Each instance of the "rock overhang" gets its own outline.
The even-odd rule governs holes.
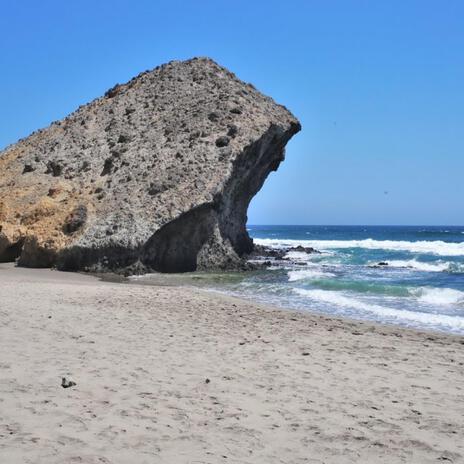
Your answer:
[[[82,107],[66,118],[6,149],[0,156],[1,191],[0,210],[0,260],[19,255],[19,263],[26,266],[52,265],[69,270],[156,270],[169,272],[202,269],[241,267],[241,256],[251,250],[252,245],[246,230],[246,214],[250,200],[259,190],[270,172],[276,170],[283,158],[286,143],[300,128],[300,124],[288,110],[262,94],[210,59],[202,58],[179,62],[172,62],[141,74],[126,84],[115,86],[102,97]]]

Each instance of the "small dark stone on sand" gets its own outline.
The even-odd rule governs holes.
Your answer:
[[[209,384],[210,383],[210,379],[208,378],[206,378],[205,381],[206,384]]]
[[[70,380],[67,380],[64,376],[62,379],[61,386],[64,388],[69,388],[77,385],[74,381]]]

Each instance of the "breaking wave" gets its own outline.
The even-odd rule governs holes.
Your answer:
[[[292,270],[288,272],[288,281],[291,282],[302,280],[311,279],[316,279],[328,277],[335,277],[335,274],[317,269],[304,269],[300,270]]]
[[[292,247],[299,246],[312,247],[322,251],[336,249],[359,248],[398,251],[405,251],[414,253],[438,255],[441,256],[464,256],[464,242],[459,243],[439,241],[404,241],[382,240],[367,239],[361,240],[307,240],[256,238],[254,240],[256,244],[278,248]]]
[[[443,326],[453,330],[464,331],[464,317],[412,311],[404,309],[398,309],[376,304],[372,304],[353,298],[342,295],[338,292],[322,290],[310,290],[297,288],[293,290],[299,295],[317,302],[321,302],[337,306],[343,308],[352,309],[373,314],[383,319],[401,321],[415,324],[419,323],[428,326]]]
[[[441,272],[460,273],[464,273],[464,266],[460,265],[459,263],[439,261],[435,262],[423,262],[415,260],[393,260],[391,261],[387,261],[389,267],[411,269],[427,272]]]
[[[449,288],[425,288],[414,289],[412,292],[421,302],[434,305],[464,305],[464,292],[457,290]]]

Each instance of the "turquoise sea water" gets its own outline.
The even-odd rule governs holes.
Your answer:
[[[251,226],[247,228],[256,243],[274,248],[293,247],[299,245],[320,250],[321,254],[310,254],[292,251],[288,255],[289,261],[274,262],[265,270],[242,273],[208,274],[195,273],[182,278],[211,289],[288,308],[295,308],[337,316],[398,324],[412,327],[464,334],[464,227],[336,226]],[[387,262],[387,266],[373,267],[380,262]]]
[[[261,293],[270,293],[277,304],[286,304],[293,307],[307,308],[330,314],[377,321],[403,324],[409,326],[442,330],[464,334],[464,227],[320,226],[249,226],[249,232],[256,243],[276,247],[301,245],[313,247],[321,251],[320,255],[291,252],[295,261],[300,259],[303,264],[271,269],[263,275],[257,275],[244,280],[240,285],[247,287],[256,285]],[[388,266],[372,267],[383,260]]]

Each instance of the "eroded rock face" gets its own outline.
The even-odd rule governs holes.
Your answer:
[[[253,244],[246,231],[246,216],[248,205],[271,171],[276,170],[283,159],[286,142],[301,128],[299,122],[284,108],[210,59],[196,58],[183,62],[171,62],[139,75],[126,84],[113,87],[102,97],[82,107],[63,120],[33,134],[0,153],[0,262],[18,258],[19,265],[39,267],[55,266],[65,270],[104,270],[136,272],[153,270],[167,272],[235,268],[242,264],[241,257],[252,250]]]

